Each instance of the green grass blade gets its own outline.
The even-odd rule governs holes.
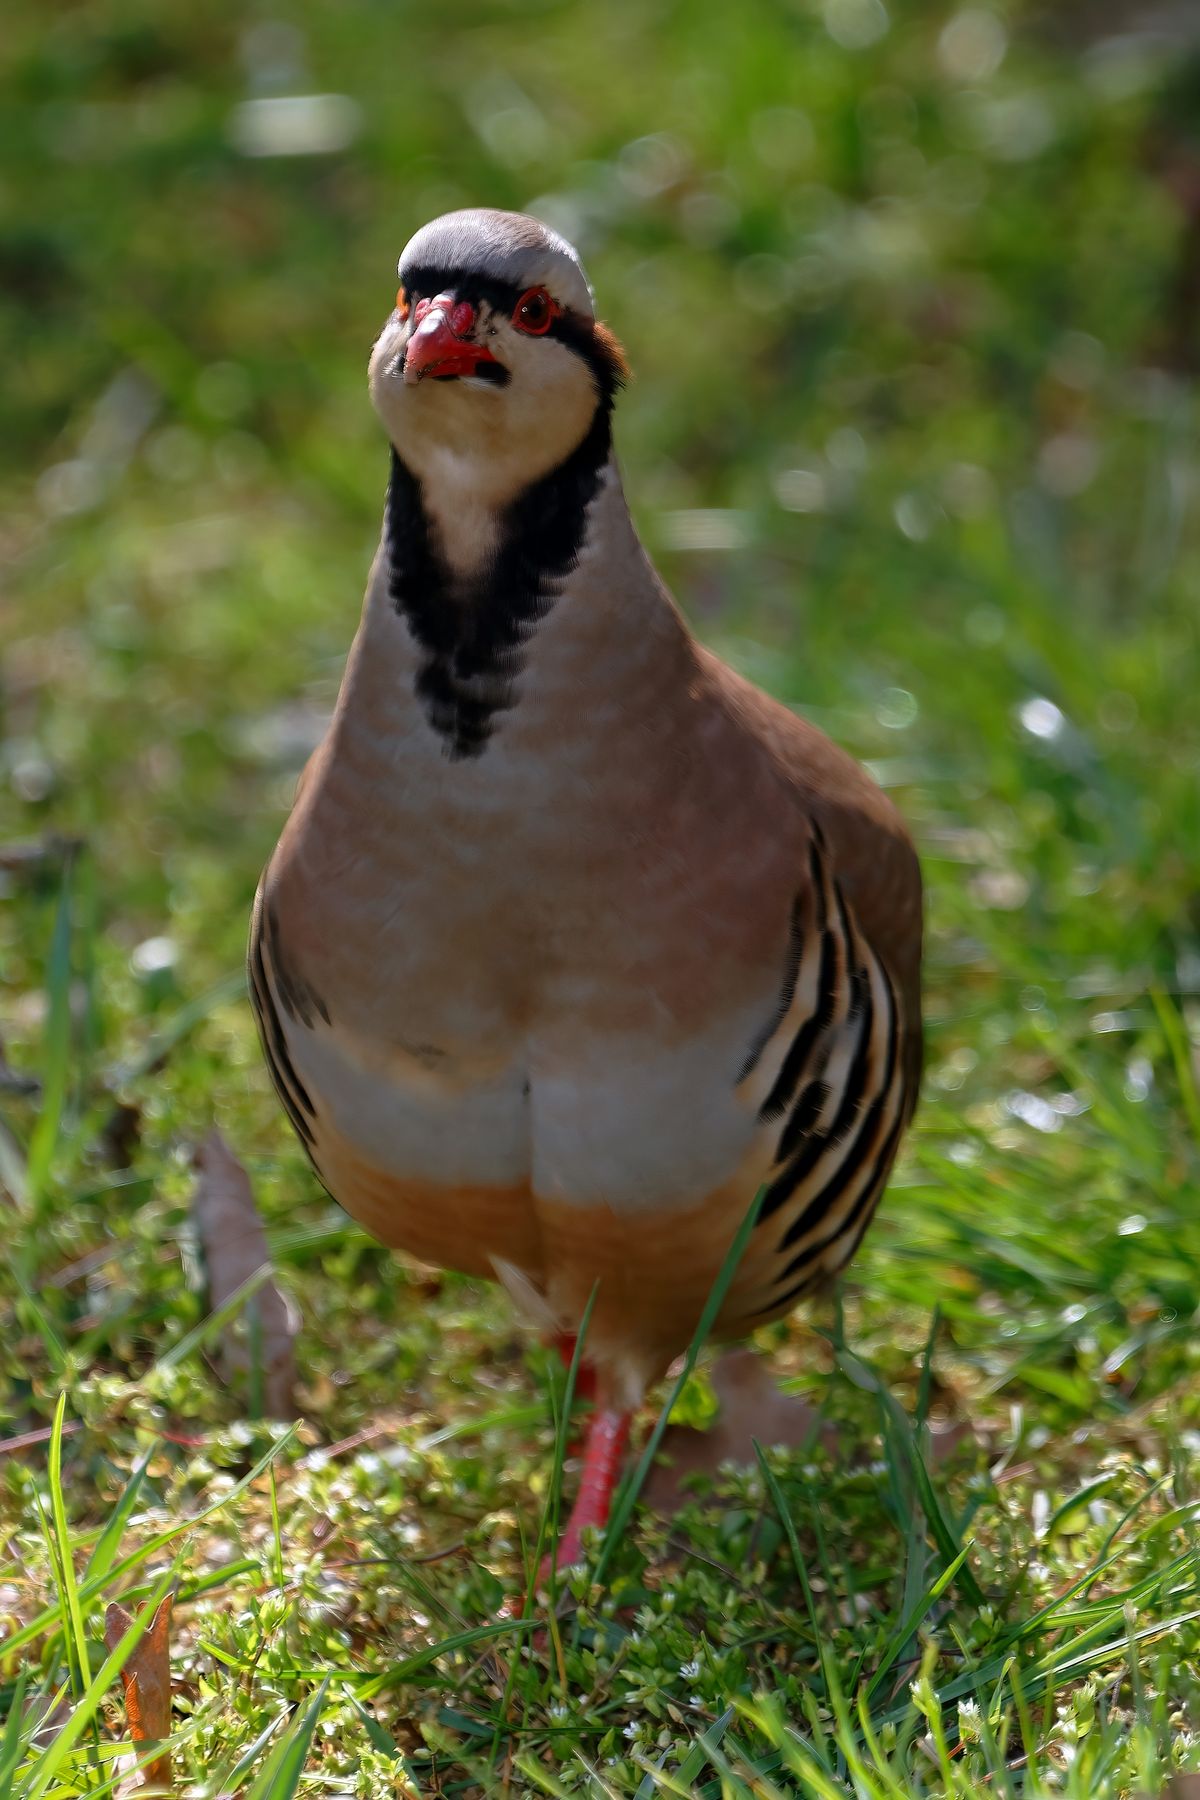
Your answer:
[[[272,1752],[258,1777],[248,1791],[248,1800],[291,1800],[299,1785],[320,1714],[322,1710],[331,1677],[327,1675],[304,1711],[298,1715]]]
[[[946,1562],[952,1562],[963,1548],[937,1494],[908,1416],[874,1370],[858,1356],[843,1346],[834,1348],[838,1364],[856,1385],[877,1395],[883,1408],[890,1435],[906,1460],[931,1532]],[[985,1597],[968,1565],[964,1563],[961,1568],[963,1590],[976,1606],[986,1604]]]
[[[93,1752],[97,1765],[88,1772],[87,1800],[102,1800],[119,1789],[126,1797],[135,1792],[130,1786],[130,1776],[145,1769],[168,1749],[172,1751],[200,1734],[204,1721],[194,1719],[171,1733],[171,1738],[140,1746],[131,1739],[97,1741]],[[80,1789],[78,1779],[69,1769],[46,1793],[42,1800],[78,1800]],[[24,1786],[18,1790],[20,1800],[24,1800]],[[112,1771],[106,1776],[101,1776],[104,1766]],[[79,1751],[73,1750],[71,1755],[77,1756]]]
[[[535,1628],[536,1620],[522,1618],[498,1621],[467,1629],[427,1647],[398,1662],[383,1674],[370,1679],[359,1688],[360,1697],[366,1700],[373,1698],[420,1672],[440,1657],[500,1637],[528,1633]]]
[[[281,1599],[286,1593],[286,1578],[275,1469],[273,1463],[268,1470],[271,1511],[272,1541],[275,1580]]]
[[[112,1566],[120,1547],[120,1541],[141,1490],[154,1450],[153,1446],[147,1450],[131,1472],[116,1505],[110,1514],[88,1560],[85,1576],[101,1581]]]
[[[909,1800],[909,1796],[896,1777],[890,1761],[877,1736],[870,1716],[866,1693],[860,1692],[857,1702],[857,1713],[862,1740],[872,1761],[873,1771],[883,1785],[879,1790],[881,1800]]]
[[[1173,1062],[1181,1100],[1196,1143],[1200,1146],[1200,1095],[1198,1091],[1185,1027],[1177,1009],[1161,988],[1156,985],[1150,989],[1150,995]]]
[[[67,1398],[66,1392],[61,1392],[54,1415],[49,1451],[49,1484],[53,1525],[58,1551],[58,1561],[65,1605],[82,1689],[89,1677],[88,1646],[74,1565],[71,1535],[67,1514],[62,1474],[62,1438]]]
[[[534,1601],[538,1570],[546,1544],[556,1545],[559,1531],[563,1474],[575,1391],[599,1284],[593,1284],[576,1336],[563,1390],[561,1407],[556,1422],[552,1469],[547,1501],[539,1521],[539,1531],[528,1574],[524,1611],[528,1614]],[[556,1559],[552,1558],[549,1582],[550,1611],[554,1611],[558,1577]]]
[[[56,1379],[62,1376],[69,1359],[67,1346],[20,1266],[18,1258],[14,1257],[9,1264],[8,1273],[20,1295],[19,1310],[25,1312],[44,1345],[48,1362]]]
[[[774,1756],[787,1771],[804,1783],[804,1793],[816,1800],[847,1800],[848,1790],[833,1777],[812,1745],[804,1741],[791,1721],[786,1718],[778,1695],[768,1693],[758,1695],[752,1700],[738,1701],[739,1709],[772,1747]],[[806,1695],[806,1704],[816,1705],[811,1696]],[[860,1792],[856,1800],[863,1800]]]
[[[65,862],[48,957],[46,983],[48,1006],[41,1073],[42,1083],[42,1107],[30,1138],[25,1173],[27,1205],[37,1212],[58,1143],[69,1081],[71,1041],[71,868],[69,857]]]
[[[23,1667],[18,1672],[14,1688],[9,1696],[9,1711],[0,1745],[0,1800],[12,1800],[14,1775],[24,1755],[27,1735],[26,1698],[29,1670]]]
[[[1135,1631],[1130,1630],[1107,1641],[1079,1649],[1079,1638],[1051,1652],[1034,1667],[1034,1676],[1059,1676],[1087,1673],[1113,1658],[1128,1654],[1131,1645],[1176,1632],[1184,1624],[1200,1619],[1200,1608],[1195,1608],[1167,1619],[1154,1621]]]
[[[246,1749],[239,1755],[226,1772],[218,1767],[208,1771],[213,1791],[223,1796],[235,1794],[251,1773],[261,1754],[288,1717],[286,1712],[275,1715]]]
[[[637,1790],[635,1800],[652,1800],[656,1791],[679,1792],[689,1796],[709,1757],[709,1749],[720,1745],[734,1717],[734,1707],[728,1707],[703,1734],[705,1745],[699,1740],[694,1742],[672,1776],[664,1776],[661,1770],[646,1766],[646,1773]]]
[[[438,1428],[419,1439],[415,1448],[424,1453],[445,1443],[480,1436],[489,1431],[507,1428],[522,1428],[541,1424],[545,1417],[545,1403],[543,1398],[537,1401],[496,1409],[482,1417],[466,1418]]]
[[[863,1694],[864,1703],[868,1705],[884,1679],[896,1662],[930,1608],[952,1582],[965,1562],[968,1550],[964,1547],[953,1560],[930,1585],[903,1620],[887,1646],[874,1673]]]
[[[422,1789],[415,1772],[412,1760],[400,1747],[392,1736],[379,1723],[363,1704],[357,1694],[349,1694],[350,1702],[360,1719],[373,1747],[382,1754],[394,1761],[403,1769],[406,1780],[417,1800],[421,1800]]]
[[[807,1570],[800,1547],[794,1521],[777,1478],[768,1463],[764,1449],[757,1439],[752,1439],[753,1450],[761,1473],[785,1533],[813,1632],[814,1644],[821,1647],[822,1636]]]
[[[569,1789],[542,1763],[529,1753],[521,1752],[514,1757],[514,1764],[528,1780],[532,1781],[556,1800],[578,1800],[578,1789]]]

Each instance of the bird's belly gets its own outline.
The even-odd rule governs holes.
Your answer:
[[[502,1280],[519,1308],[532,1323],[571,1329],[595,1294],[591,1328],[594,1354],[618,1358],[634,1390],[657,1376],[692,1331],[733,1236],[762,1178],[770,1153],[752,1116],[734,1117],[719,1093],[695,1084],[704,1073],[685,1050],[664,1061],[617,1056],[613,1045],[539,1071],[539,1042],[526,1041],[509,1066],[466,1078],[462,1069],[432,1071],[392,1055],[383,1069],[333,1046],[333,1034],[318,1029],[292,1048],[293,1060],[315,1103],[313,1158],[328,1189],[353,1217],[382,1242],[433,1264]],[[747,1257],[746,1279],[759,1280],[759,1257]]]
[[[308,1028],[289,1021],[288,1048],[299,1077],[315,1104],[313,1156],[324,1182],[347,1210],[383,1241],[452,1267],[491,1273],[497,1257],[539,1279],[544,1267],[546,1209],[601,1214],[635,1233],[651,1217],[685,1212],[734,1176],[758,1135],[753,1114],[733,1091],[725,1064],[702,1041],[668,1047],[533,1034],[514,1040],[504,1051],[431,1054],[433,1046],[359,1045],[318,1021]]]
[[[614,1040],[581,1032],[564,1017],[557,1028],[514,1035],[506,1049],[431,1056],[429,1048],[350,1044],[337,1029],[320,1023],[288,1032],[290,1058],[313,1105],[311,1150],[322,1179],[347,1211],[384,1243],[441,1266],[503,1280],[520,1307],[536,1322],[572,1328],[594,1296],[591,1331],[596,1353],[624,1371],[632,1392],[657,1375],[691,1334],[738,1228],[759,1188],[777,1174],[778,1121],[762,1120],[762,1087],[773,1083],[792,1020],[747,1091],[729,1077],[728,1027],[669,1045],[651,1038]],[[805,1242],[831,1222],[829,1270],[840,1266],[838,1244],[855,1242],[854,1220],[868,1218],[891,1155],[881,1151],[895,1106],[873,1122],[864,1108],[863,1127],[873,1132],[867,1184],[829,1174],[838,1144],[813,1148],[811,1175],[795,1191],[793,1210],[775,1209],[770,1188],[717,1325],[742,1330],[787,1308],[795,1280],[822,1272],[824,1251],[806,1260]],[[839,1093],[844,1082],[840,1050],[822,1065]],[[796,1005],[803,1009],[812,997],[798,991]]]
[[[535,1267],[538,1253],[530,1176],[526,1081],[518,1061],[433,1054],[433,1045],[418,1043],[407,1049],[348,1043],[343,1035],[320,1025],[289,1034],[289,1054],[312,1101],[310,1154],[325,1186],[346,1211],[382,1242],[433,1264],[492,1277],[497,1257],[521,1267]]]
[[[531,1043],[531,1166],[534,1189],[545,1200],[583,1209],[601,1207],[626,1220],[649,1214],[681,1213],[732,1177],[754,1142],[758,1130],[752,1107],[736,1090],[730,1046],[740,1042],[726,1023],[689,1036],[587,1034],[565,1019]]]
[[[670,1045],[571,1034],[570,1042],[535,1032],[515,1039],[502,1051],[449,1051],[426,1044],[354,1045],[345,1035],[318,1024],[288,1035],[292,1059],[334,1130],[376,1168],[425,1183],[527,1185],[545,1198],[579,1206],[604,1205],[620,1213],[685,1207],[732,1174],[754,1134],[754,1116],[730,1079],[727,1034]]]
[[[319,1024],[288,1037],[292,1058],[317,1104],[318,1132],[351,1147],[356,1157],[382,1174],[431,1188],[528,1187],[530,1175],[527,1076],[520,1050],[455,1052],[422,1040],[401,1046],[358,1042]]]

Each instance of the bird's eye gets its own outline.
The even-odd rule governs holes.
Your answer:
[[[398,291],[396,299],[396,310],[402,322],[407,320],[409,313],[409,304],[406,289],[402,285]]]
[[[531,335],[543,335],[548,331],[553,319],[560,310],[544,288],[533,288],[523,294],[515,307],[511,322],[520,330]]]

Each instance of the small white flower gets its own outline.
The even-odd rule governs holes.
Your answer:
[[[694,1680],[700,1672],[700,1659],[696,1658],[680,1666],[679,1673],[684,1680]]]

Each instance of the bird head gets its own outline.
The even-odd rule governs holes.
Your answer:
[[[627,371],[620,345],[594,315],[591,292],[577,253],[561,236],[527,215],[467,209],[433,220],[413,237],[400,257],[398,301],[373,350],[370,365],[371,397],[398,454],[418,478],[432,477],[449,460],[476,465],[493,498],[501,502],[559,466],[587,436],[601,407],[606,414]]]

